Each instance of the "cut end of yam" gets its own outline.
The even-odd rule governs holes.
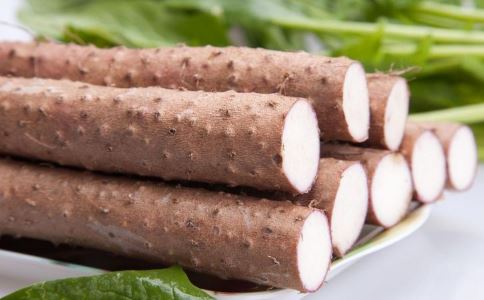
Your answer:
[[[326,216],[320,211],[316,210],[306,218],[303,226],[297,247],[298,267],[300,280],[305,290],[309,292],[315,291],[321,287],[323,283],[331,262],[332,251],[330,230]]]
[[[300,100],[295,103],[286,115],[282,137],[283,154],[282,161],[283,169],[290,183],[298,193],[305,193],[309,191],[315,181],[318,169],[320,156],[320,150],[319,129],[316,114],[311,104],[304,100]]]
[[[409,106],[409,92],[406,80],[401,78],[395,82],[388,97],[385,113],[384,139],[387,147],[390,150],[396,151],[399,147],[402,141],[404,135]]]
[[[384,227],[391,227],[401,220],[405,215],[409,207],[412,197],[413,190],[412,185],[412,178],[410,169],[405,159],[402,155],[396,153],[392,153],[387,155],[380,161],[373,174],[371,186],[371,199],[372,211],[377,222]]]
[[[360,63],[352,63],[349,67],[345,75],[345,78],[343,86],[343,110],[346,122],[348,125],[348,130],[354,141],[355,142],[362,142],[368,139],[369,133],[370,116],[369,95],[366,74],[363,67]]]
[[[447,153],[448,180],[450,187],[458,191],[464,190],[470,187],[474,179],[476,172],[478,163],[476,142],[471,129],[466,126],[461,126],[454,134],[448,146]]]
[[[430,131],[426,131],[421,134],[415,142],[412,151],[411,167],[417,199],[425,203],[433,202],[439,198],[445,186],[446,180],[446,160],[443,147],[438,138]]]
[[[366,218],[368,207],[368,180],[366,172],[363,166],[359,163],[355,163],[343,172],[336,195],[333,209],[331,217],[331,232],[333,244],[333,250],[336,256],[342,257],[353,245],[356,241],[362,229]]]

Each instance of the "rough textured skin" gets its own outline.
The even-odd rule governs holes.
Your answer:
[[[355,161],[348,161],[331,158],[321,158],[317,179],[312,189],[309,193],[293,197],[296,204],[320,209],[324,211],[329,219],[329,223],[332,224],[331,221],[333,209],[335,202],[337,193],[343,173],[350,167],[359,163]],[[341,257],[345,254],[341,249],[333,245],[333,252],[336,256]]]
[[[290,96],[308,98],[312,100],[316,108],[323,140],[335,140],[354,141],[348,130],[342,106],[343,83],[347,68],[355,61],[345,58],[328,58],[301,52],[294,53],[239,47],[216,48],[211,46],[195,48],[182,46],[171,48],[147,49],[129,49],[121,47],[109,49],[99,49],[91,46],[65,45],[50,43],[13,43],[5,42],[0,44],[0,74],[25,77],[36,77],[58,79],[65,78],[100,85],[127,87],[161,86],[165,88],[213,91],[235,90],[239,92],[277,93]]]
[[[375,225],[384,226],[375,213],[373,207],[371,194],[371,185],[375,170],[382,159],[386,156],[395,153],[393,152],[384,150],[376,149],[355,147],[346,145],[326,144],[321,149],[321,157],[330,157],[342,160],[354,161],[358,161],[362,163],[368,172],[369,183],[368,181],[369,198],[368,213],[366,222]],[[403,218],[406,211],[402,213]],[[409,200],[409,206],[410,204],[410,198]]]
[[[458,129],[462,128],[462,126],[466,126],[458,123],[447,123],[437,122],[433,123],[427,122],[423,123],[419,122],[418,124],[423,127],[433,132],[441,142],[445,152],[447,158],[450,145],[453,138]],[[451,189],[455,189],[455,188],[448,174],[446,184],[447,188]],[[468,189],[473,185],[471,183],[466,189]],[[477,176],[477,167],[475,173]],[[446,173],[449,174],[448,168]],[[463,192],[464,189],[458,190]]]
[[[305,290],[298,273],[297,260],[297,246],[304,221],[315,209],[293,205],[286,201],[272,201],[203,190],[170,186],[159,183],[112,176],[97,175],[86,171],[78,171],[37,165],[0,158],[0,234],[6,234],[48,240],[55,243],[65,243],[95,248],[155,262],[170,264],[179,264],[188,268],[222,277],[242,279],[266,285]]]
[[[389,148],[385,140],[384,131],[386,123],[385,120],[385,114],[387,106],[388,98],[394,85],[402,77],[388,74],[378,73],[368,74],[367,78],[370,100],[370,110],[371,112],[369,137],[365,144],[371,147],[376,148],[389,149]]]
[[[84,83],[59,80],[12,78],[0,78],[0,126],[2,134],[0,141],[0,152],[94,170],[135,174],[160,177],[167,180],[181,179],[213,183],[225,183],[233,186],[242,185],[263,189],[280,190],[297,193],[287,178],[282,167],[283,148],[281,139],[286,115],[294,103],[305,100],[289,98],[279,102],[281,96],[276,94],[266,95],[251,93],[242,94],[231,91],[216,93],[169,90],[156,87],[126,89],[88,85]]]

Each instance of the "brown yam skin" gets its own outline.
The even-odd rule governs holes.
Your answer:
[[[319,120],[319,125],[323,140],[335,140],[354,141],[348,130],[343,111],[342,103],[344,78],[348,67],[355,62],[346,58],[332,58],[317,56],[302,52],[293,53],[241,47],[218,48],[209,46],[203,47],[190,47],[182,46],[170,48],[148,49],[129,49],[122,47],[107,49],[100,49],[92,46],[64,45],[52,43],[13,43],[5,42],[0,44],[0,74],[5,75],[59,79],[63,78],[95,84],[122,87],[135,87],[158,86],[173,89],[216,91],[234,90],[239,92],[280,93],[288,96],[308,98],[313,101]]]
[[[456,132],[461,128],[467,126],[459,123],[439,122],[418,122],[419,125],[426,129],[431,130],[435,134],[442,144],[447,158],[449,154],[449,148],[452,141]],[[454,190],[456,189],[449,175],[449,170],[447,164],[447,178],[446,187]],[[459,191],[463,191],[468,189],[473,185],[471,184],[464,189],[459,189]],[[477,164],[474,173],[476,177],[477,172]]]
[[[276,94],[266,95],[251,93],[242,94],[231,91],[216,93],[169,90],[155,87],[126,89],[88,85],[84,83],[59,80],[12,78],[0,78],[0,126],[2,133],[0,144],[1,153],[43,160],[93,170],[134,174],[159,177],[168,180],[189,180],[213,183],[225,183],[233,186],[242,185],[260,189],[279,190],[297,193],[282,169],[283,148],[281,139],[286,115],[294,103],[305,100],[290,98],[280,101],[281,96]]]
[[[346,145],[330,144],[325,144],[321,149],[321,157],[330,157],[342,160],[353,161],[359,161],[366,168],[368,175],[368,183],[369,199],[368,212],[366,222],[370,224],[381,226],[385,226],[378,218],[374,211],[371,194],[372,186],[372,179],[377,168],[380,162],[385,156],[393,154],[393,152],[384,150],[376,149],[355,147]]]
[[[347,169],[354,165],[360,163],[355,161],[348,161],[331,158],[321,158],[317,179],[312,189],[309,193],[298,196],[294,198],[296,204],[320,209],[325,212],[330,224],[332,224],[332,215],[336,197],[343,174]],[[341,258],[345,253],[335,245],[333,245],[333,254]]]
[[[403,78],[390,74],[378,73],[368,74],[367,77],[370,101],[370,123],[369,138],[364,144],[374,148],[389,149],[388,145],[386,144],[384,131],[386,126],[385,115],[389,96],[395,84]]]
[[[305,219],[315,210],[310,208],[293,205],[289,202],[272,201],[184,187],[175,187],[153,182],[94,174],[89,172],[34,165],[29,163],[0,159],[0,234],[27,237],[94,248],[149,261],[170,264],[178,264],[191,269],[225,278],[243,279],[265,285],[295,289],[305,291],[298,272],[297,257],[297,246]]]

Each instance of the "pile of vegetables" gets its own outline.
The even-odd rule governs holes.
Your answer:
[[[477,168],[477,148],[473,131],[464,122],[474,125],[480,136],[483,119],[479,90],[484,33],[480,29],[481,11],[455,11],[450,3],[373,1],[369,3],[290,1],[106,1],[30,1],[19,16],[47,42],[0,42],[0,235],[31,238],[92,248],[156,263],[174,265],[226,279],[244,280],[265,286],[313,292],[321,288],[333,257],[343,257],[354,245],[365,223],[390,229],[408,215],[413,200],[419,205],[430,204],[440,199],[445,190],[464,191],[473,184]],[[174,297],[210,297],[188,284],[180,269],[160,271],[113,273],[96,277],[41,283],[13,294],[9,297],[74,297],[86,294],[85,287],[92,286],[88,296],[109,299],[112,294],[140,298],[137,288],[150,293],[167,293]],[[239,44],[287,50],[305,49],[319,54],[238,47],[169,45],[182,42],[192,45],[218,45]],[[410,90],[413,94],[413,111],[419,111],[408,121]],[[453,28],[436,28],[423,21]],[[88,45],[56,43],[51,39]],[[463,104],[454,107],[454,95]],[[161,45],[165,47],[144,49],[137,48]]]
[[[375,0],[371,1],[283,0],[260,1],[256,0],[237,1],[225,0],[147,0],[143,1],[115,0],[84,1],[74,0],[29,0],[19,15],[24,24],[42,37],[84,44],[90,43],[103,47],[118,45],[133,47],[149,47],[164,46],[182,43],[195,46],[209,44],[219,46],[234,44],[283,50],[302,50],[334,56],[344,55],[363,62],[367,70],[392,71],[402,74],[409,79],[412,96],[411,113],[420,113],[438,110],[430,115],[422,114],[419,119],[460,121],[471,124],[479,142],[480,157],[484,159],[484,108],[482,90],[484,83],[484,5],[482,1],[469,1]],[[453,109],[461,106],[466,108]]]

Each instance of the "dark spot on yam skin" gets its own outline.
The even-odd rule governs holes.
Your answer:
[[[170,128],[169,130],[169,134],[173,136],[176,134],[176,129],[174,128]]]
[[[273,155],[272,159],[274,163],[278,166],[280,166],[282,163],[282,156],[280,154],[276,154],[274,155]]]
[[[80,67],[79,66],[79,71],[80,75],[84,76],[85,75],[89,72],[88,71],[86,68]]]
[[[248,249],[252,247],[253,246],[253,242],[249,239],[247,239],[242,242],[243,247]]]
[[[115,238],[115,234],[111,232],[109,232],[108,235],[110,238]]]
[[[131,82],[133,78],[133,71],[129,71],[125,74],[124,78],[126,81]]]
[[[229,76],[227,80],[229,84],[233,84],[232,85],[236,83],[237,79],[237,76],[233,74]]]
[[[157,73],[154,74],[152,79],[154,83],[158,83],[161,79],[161,74]]]
[[[156,97],[152,100],[156,103],[158,103],[162,101],[162,97]]]
[[[188,67],[190,63],[190,59],[189,57],[185,57],[182,59],[181,66],[184,67]]]
[[[118,103],[122,101],[122,99],[120,95],[118,95],[114,97],[113,100],[115,103]]]
[[[328,83],[327,82],[327,78],[326,77],[322,77],[321,79],[321,83],[324,84]]]
[[[92,95],[88,94],[84,94],[86,95],[82,95],[80,98],[81,101],[91,101],[93,99]]]
[[[197,227],[193,220],[189,219],[186,221],[186,227],[189,228],[193,229],[193,228]]]
[[[58,104],[62,104],[64,102],[65,98],[64,96],[60,95],[56,97],[56,101],[54,101]]]
[[[191,258],[191,263],[194,268],[195,266],[195,268],[200,266],[200,260],[194,257]]]
[[[81,111],[80,114],[80,118],[83,119],[87,119],[88,117],[88,116],[87,112],[83,111]]]
[[[41,107],[39,107],[38,112],[39,110],[39,114],[45,117],[47,116],[47,111],[46,113],[45,108]],[[87,117],[87,114],[86,115]]]
[[[264,227],[262,230],[263,234],[272,234],[273,232],[273,230],[268,227]]]
[[[13,58],[16,56],[16,51],[15,49],[11,49],[8,53],[8,58],[12,59]]]
[[[20,120],[17,122],[17,126],[20,128],[24,128],[28,123],[29,122],[24,120]]]
[[[158,112],[154,112],[154,116],[155,120],[160,120],[161,118],[161,113],[157,111]]]
[[[222,51],[220,50],[215,50],[211,53],[211,57],[217,57],[221,55],[222,53]]]
[[[233,70],[234,68],[234,62],[235,61],[231,60],[227,63],[227,68]]]
[[[277,106],[277,102],[273,101],[269,101],[267,104],[269,107],[274,108]]]
[[[236,152],[232,150],[228,152],[228,155],[229,159],[234,160],[236,156]]]

